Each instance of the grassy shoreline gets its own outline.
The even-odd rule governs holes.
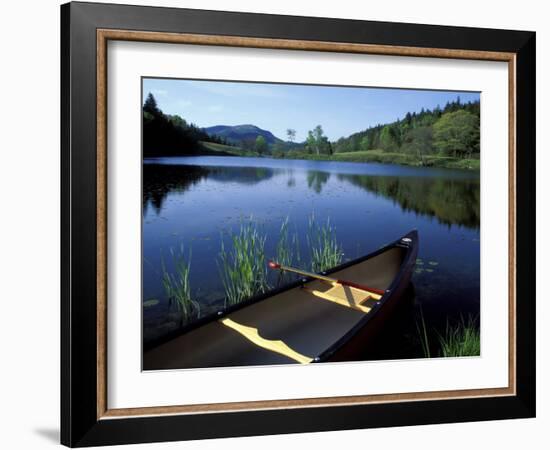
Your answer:
[[[299,154],[295,155],[286,155],[281,159],[295,159],[316,160],[346,162],[352,162],[367,163],[372,162],[376,163],[395,164],[422,167],[432,167],[456,169],[475,170],[479,171],[480,167],[480,159],[466,159],[433,155],[426,155],[421,159],[415,156],[408,154],[388,152],[380,150],[363,151],[336,153],[332,155]]]
[[[332,155],[325,154],[321,155],[302,153],[271,154],[263,156],[251,151],[246,152],[237,147],[227,146],[213,143],[201,142],[202,146],[207,149],[209,155],[218,154],[221,156],[233,156],[266,157],[278,159],[311,160],[346,162],[395,164],[421,167],[431,167],[480,171],[480,160],[449,157],[437,155],[426,155],[421,158],[414,155],[394,152],[388,152],[381,150],[374,150],[336,153]]]

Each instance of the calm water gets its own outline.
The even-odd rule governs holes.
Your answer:
[[[336,235],[344,250],[344,259],[353,259],[377,249],[414,228],[418,229],[420,238],[419,260],[413,277],[410,304],[388,329],[388,334],[375,357],[380,358],[421,356],[416,324],[421,308],[431,333],[443,331],[447,322],[479,314],[480,265],[479,224],[479,174],[474,172],[377,164],[366,164],[228,157],[147,158],[143,166],[143,296],[144,341],[148,341],[176,328],[178,321],[163,292],[160,274],[162,256],[170,269],[169,249],[181,245],[192,252],[190,280],[194,296],[207,312],[216,310],[224,294],[217,263],[222,238],[227,243],[227,231],[237,231],[242,221],[251,217],[267,235],[266,254],[273,257],[281,223],[288,216],[292,230],[298,233],[304,255],[308,220],[312,213],[320,224],[329,218],[336,229]]]

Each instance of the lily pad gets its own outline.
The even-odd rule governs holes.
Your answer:
[[[435,271],[432,269],[425,269],[427,273],[428,272],[431,273]]]
[[[428,264],[432,266],[437,266],[439,263],[435,261],[429,261],[429,262]]]
[[[149,299],[143,302],[143,307],[151,307],[156,305],[160,302],[159,301],[158,299]]]

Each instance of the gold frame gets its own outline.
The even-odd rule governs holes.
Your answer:
[[[412,401],[457,399],[516,395],[516,252],[516,167],[515,163],[516,147],[515,131],[516,127],[516,53],[380,45],[240,37],[230,36],[170,33],[105,29],[97,29],[97,354],[97,420],[127,417],[181,414],[213,413],[260,410],[384,403]],[[113,40],[257,48],[371,54],[399,56],[483,60],[507,62],[509,75],[509,203],[509,296],[508,387],[498,388],[423,392],[413,393],[368,395],[257,401],[171,406],[109,409],[107,403],[107,247],[107,44],[108,40]]]

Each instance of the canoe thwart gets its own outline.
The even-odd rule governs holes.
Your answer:
[[[317,297],[336,303],[342,306],[351,308],[368,314],[372,308],[364,305],[369,300],[377,300],[381,297],[380,295],[336,283],[332,283],[332,287],[326,291],[322,291],[317,289],[312,289],[306,286],[302,287],[302,289]]]

